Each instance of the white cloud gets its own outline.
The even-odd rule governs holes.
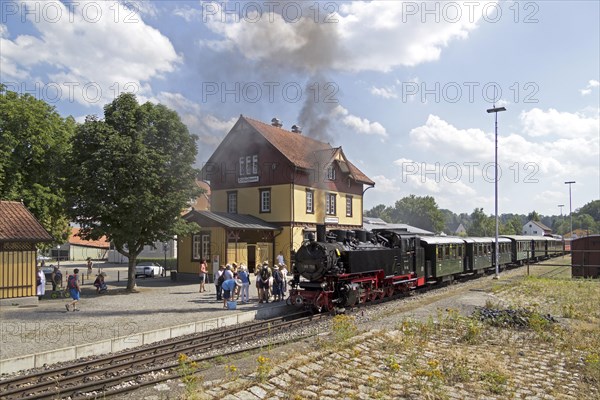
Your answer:
[[[398,96],[396,92],[395,86],[386,87],[378,88],[374,86],[371,89],[371,94],[381,97],[385,99],[389,99],[393,98],[394,99],[398,98]]]
[[[264,9],[262,14],[249,12],[239,23],[229,14],[223,19],[222,3],[211,3],[218,12],[206,14],[208,28],[222,39],[202,43],[216,50],[236,50],[249,60],[271,63],[276,59],[278,65],[288,70],[310,73],[327,69],[342,71],[389,71],[396,66],[412,66],[439,59],[442,49],[448,46],[451,41],[466,38],[481,17],[485,4],[479,3],[474,11],[464,4],[457,2],[452,3],[460,13],[460,18],[456,18],[438,3],[439,11],[438,21],[431,15],[422,22],[424,3],[379,1],[342,3],[336,12],[331,13],[316,3],[295,3],[302,8],[302,18],[288,23],[276,6],[271,14]],[[315,23],[315,6],[320,7],[321,19],[325,16],[337,23]],[[420,9],[414,13],[414,6]]]
[[[107,2],[75,2],[66,7],[62,2],[54,2],[52,6],[60,8],[60,19],[36,18],[34,12],[27,15],[34,28],[39,32],[39,36],[21,34],[12,40],[2,37],[0,43],[2,50],[0,65],[5,80],[27,80],[31,86],[33,80],[40,79],[43,85],[55,85],[62,88],[62,100],[73,101],[92,106],[97,106],[111,100],[122,91],[132,91],[144,95],[150,94],[148,82],[175,70],[176,65],[182,61],[169,40],[156,29],[144,23],[139,14],[119,3]],[[47,72],[45,76],[37,78],[33,69],[42,65]],[[153,8],[143,3],[146,14]],[[31,7],[30,3],[23,3],[23,7]]]
[[[598,131],[600,124],[600,120],[597,115],[594,117],[588,117],[578,113],[561,112],[551,108],[546,111],[535,108],[528,111],[524,111],[520,115],[524,133],[532,137],[555,135],[561,137],[585,137],[589,138],[598,137]]]
[[[174,11],[173,10],[173,14],[182,18],[187,22],[190,22],[196,20],[202,15],[202,11],[198,9],[191,7],[187,5],[183,7],[176,7]]]
[[[589,80],[587,85],[586,88],[578,90],[580,91],[580,92],[583,96],[587,95],[591,93],[593,88],[596,88],[600,86],[600,81],[596,80]]]
[[[343,124],[349,127],[358,133],[368,135],[377,135],[387,139],[388,135],[386,129],[378,122],[372,122],[365,118],[361,118],[355,115],[350,114],[349,111],[340,105],[338,105],[333,111],[333,115],[341,116],[341,120]]]
[[[239,117],[233,117],[228,120],[222,120],[208,113],[202,109],[201,105],[187,98],[180,93],[164,92],[160,92],[155,100],[176,111],[177,111],[183,123],[187,126],[190,133],[198,135],[199,141],[199,149],[197,159],[202,162],[207,160],[215,149],[236,122]]]

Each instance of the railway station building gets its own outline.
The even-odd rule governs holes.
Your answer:
[[[363,195],[366,188],[374,186],[374,182],[348,160],[342,149],[312,138],[305,134],[296,125],[287,131],[275,117],[269,125],[242,115],[219,145],[202,169],[202,180],[211,184],[210,211],[193,209],[183,217],[200,225],[200,231],[189,237],[178,238],[178,274],[197,274],[200,260],[207,259],[211,273],[220,265],[233,262],[244,263],[252,270],[259,262],[268,261],[271,265],[281,251],[288,265],[293,253],[311,232],[315,232],[317,224],[325,224],[328,229],[360,229],[363,224]]]
[[[53,239],[34,216],[22,203],[14,201],[0,201],[0,300],[29,297],[36,296],[36,283],[37,273],[36,269],[37,259],[37,243],[53,242]]]

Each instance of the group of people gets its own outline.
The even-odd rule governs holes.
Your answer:
[[[239,300],[243,303],[249,303],[249,288],[252,283],[252,279],[251,274],[246,265],[242,263],[238,266],[238,264],[234,262],[230,264],[220,265],[218,270],[214,272],[213,279],[216,290],[216,301],[223,301],[224,308],[227,308],[227,301],[232,299]],[[268,260],[257,264],[254,274],[259,303],[268,302],[272,297],[274,301],[280,301],[284,300],[287,289],[287,279],[288,271],[284,261],[282,253],[278,257],[278,264],[270,268]],[[202,260],[199,267],[199,273],[200,283],[199,292],[205,292],[208,281],[208,268],[206,260]]]
[[[80,298],[80,282],[79,269],[75,268],[72,274],[67,277],[66,286],[66,290],[73,301],[64,305],[67,311],[80,311],[76,306]],[[45,294],[46,278],[44,270],[45,262],[44,261],[37,267],[36,282],[36,295],[38,296],[38,300],[41,300]],[[58,266],[51,265],[52,269],[50,277],[53,292],[59,290],[63,290],[62,272]],[[107,292],[108,288],[105,281],[106,273],[102,272],[99,272],[93,284],[98,294],[102,294]],[[88,264],[88,274],[89,272],[89,263]]]

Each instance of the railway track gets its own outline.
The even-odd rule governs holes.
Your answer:
[[[105,397],[113,396],[178,377],[177,366],[177,358],[179,354],[184,354],[197,361],[207,362],[217,357],[222,356],[224,352],[201,358],[194,356],[227,346],[228,350],[233,345],[259,338],[320,319],[328,315],[308,315],[304,313],[297,313],[281,317],[208,332],[181,339],[160,343],[143,348],[107,356],[73,365],[64,366],[21,377],[11,378],[0,382],[1,399],[41,399]],[[246,347],[237,351],[226,351],[227,355],[243,352],[262,346]]]

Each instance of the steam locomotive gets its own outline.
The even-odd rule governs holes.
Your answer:
[[[336,308],[348,307],[405,292],[437,282],[451,281],[458,277],[473,274],[482,274],[494,268],[495,238],[466,238],[421,236],[400,230],[386,229],[366,230],[334,230],[326,233],[324,225],[317,225],[317,240],[312,236],[302,244],[295,254],[289,301],[297,306],[319,311],[330,311]],[[524,236],[504,236],[499,239],[498,264],[502,266],[522,264],[564,254],[563,241],[552,237]]]

